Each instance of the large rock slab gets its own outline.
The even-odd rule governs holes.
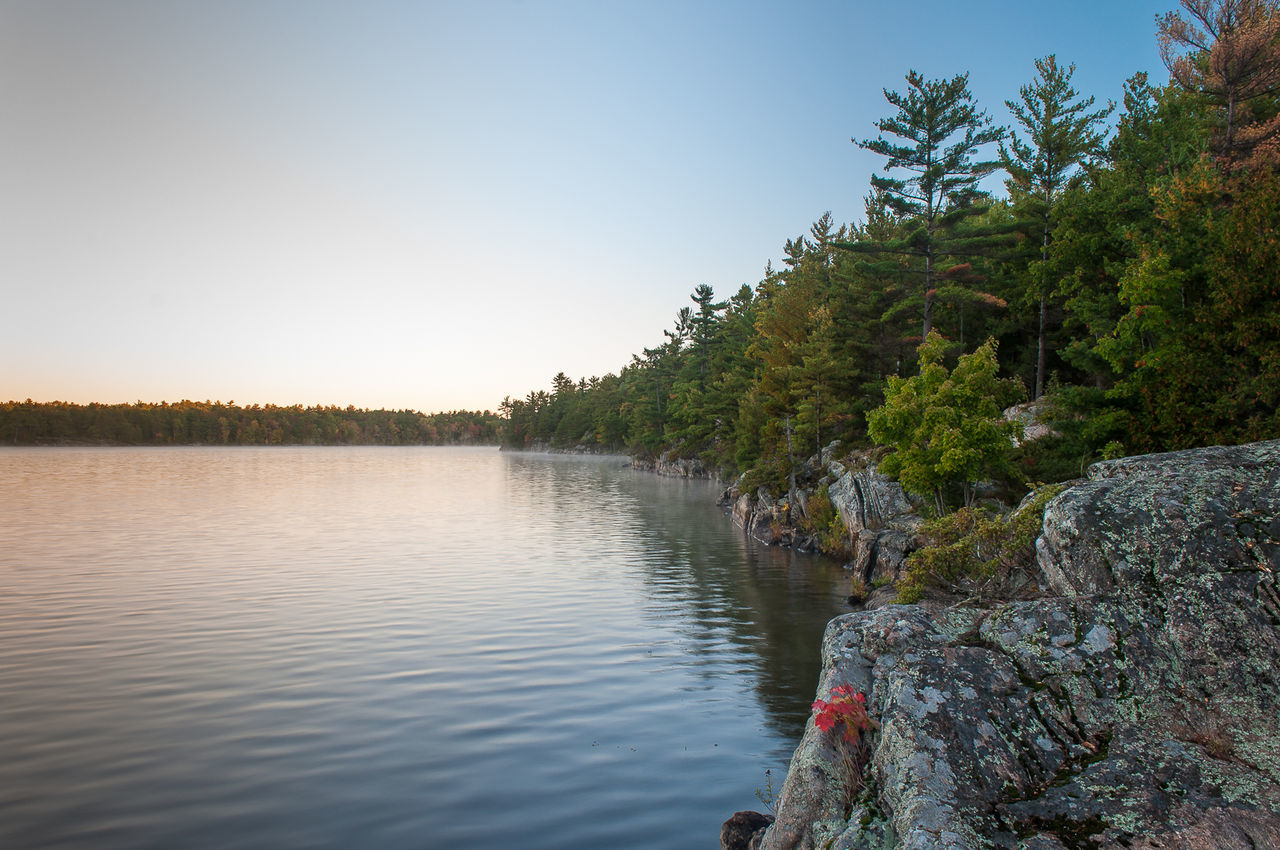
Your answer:
[[[896,581],[905,557],[915,546],[916,534],[922,521],[901,485],[879,472],[871,454],[865,453],[851,457],[847,464],[833,463],[828,466],[834,480],[828,486],[828,495],[849,535],[850,549],[852,553],[850,568],[867,585]]]
[[[831,463],[829,469],[835,479],[828,487],[829,496],[845,527],[853,534],[866,530],[888,529],[913,533],[920,525],[920,519],[902,487],[898,482],[880,473],[871,455],[864,453],[848,459],[847,464]]]
[[[810,724],[793,760],[764,848],[1280,848],[1280,515],[1280,442],[1124,459],[1100,464],[1049,504],[1037,552],[1048,597],[978,610],[898,606],[846,615],[831,622],[823,642],[820,696],[844,682],[868,694],[871,713],[881,724],[865,764],[849,766],[848,747]]]

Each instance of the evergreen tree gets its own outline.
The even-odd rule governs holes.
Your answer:
[[[751,286],[743,284],[729,300],[725,310],[715,328],[711,365],[703,411],[709,427],[712,453],[708,460],[726,469],[736,467],[737,436],[736,429],[742,400],[747,394],[755,375],[755,364],[746,353],[755,333],[756,310],[755,295]]]
[[[872,175],[872,188],[894,214],[915,221],[915,229],[897,238],[840,243],[840,247],[863,254],[888,253],[916,258],[920,266],[911,270],[920,280],[919,300],[922,308],[922,337],[927,337],[934,324],[933,314],[939,280],[946,269],[940,265],[947,255],[962,257],[978,253],[992,246],[994,233],[964,229],[964,224],[987,209],[977,183],[999,166],[997,161],[974,160],[980,149],[1003,138],[1004,128],[993,127],[987,114],[977,108],[968,87],[968,74],[961,74],[949,80],[926,80],[914,70],[908,72],[906,95],[884,89],[885,98],[898,110],[896,115],[875,122],[882,135],[873,140],[852,140],[862,148],[887,157],[886,170],[903,169],[912,176],[901,178]],[[902,272],[901,266],[891,263],[872,267],[870,271],[882,273]],[[885,133],[900,140],[885,139]]]
[[[1126,82],[1123,113],[1108,148],[1107,166],[1093,170],[1081,184],[1067,189],[1057,209],[1050,261],[1065,306],[1063,326],[1069,338],[1060,353],[1077,385],[1064,387],[1057,395],[1069,414],[1059,428],[1078,432],[1083,445],[1095,449],[1112,440],[1132,445],[1146,430],[1137,397],[1125,385],[1126,368],[1117,360],[1114,342],[1120,320],[1130,308],[1122,302],[1121,282],[1168,226],[1159,219],[1152,191],[1177,179],[1177,175],[1197,167],[1206,153],[1210,127],[1203,100],[1174,86],[1152,89],[1143,73]]]
[[[1117,378],[1110,396],[1125,402],[1134,422],[1123,440],[1129,449],[1155,451],[1269,438],[1280,432],[1280,243],[1275,235],[1280,224],[1279,180],[1274,169],[1264,168],[1250,174],[1224,172],[1208,157],[1153,191],[1158,218],[1167,225],[1153,231],[1119,282],[1119,299],[1126,310],[1112,335],[1098,343],[1097,351],[1110,362]]]
[[[1215,151],[1226,160],[1240,162],[1261,148],[1276,157],[1280,134],[1280,116],[1275,99],[1280,93],[1280,8],[1275,0],[1180,0],[1187,17],[1176,11],[1157,17],[1160,54],[1170,73],[1171,80],[1186,91],[1203,93],[1219,110],[1218,130],[1214,139]]]
[[[1054,209],[1073,171],[1099,153],[1104,134],[1095,128],[1108,117],[1114,107],[1090,111],[1095,98],[1080,99],[1070,82],[1076,66],[1060,67],[1054,55],[1036,61],[1037,76],[1031,84],[1020,88],[1020,102],[1006,101],[1006,105],[1027,136],[1025,141],[1013,130],[1008,148],[1001,142],[999,150],[1002,166],[1010,174],[1006,183],[1017,212],[1036,222],[1040,246],[1040,261],[1029,270],[1039,309],[1034,397],[1043,395],[1046,375],[1049,286],[1048,262]]]
[[[712,287],[706,284],[699,284],[690,297],[698,307],[691,317],[692,326],[691,339],[697,352],[697,361],[700,374],[705,377],[709,369],[712,343],[718,314],[728,306],[728,302],[714,302],[714,292]]]
[[[812,225],[808,234],[786,241],[786,271],[771,273],[760,285],[756,307],[755,335],[747,353],[757,364],[755,391],[751,398],[750,428],[759,430],[744,441],[759,448],[771,478],[788,471],[791,453],[808,458],[833,439],[846,437],[860,426],[861,397],[867,385],[878,385],[883,376],[873,371],[878,364],[869,354],[871,338],[878,329],[877,316],[884,304],[864,299],[868,288],[852,272],[847,254],[835,251],[835,244],[850,237],[849,226],[836,227],[828,212]]]
[[[669,408],[669,418],[674,427],[669,431],[668,440],[677,450],[687,454],[700,454],[709,449],[713,424],[706,410],[708,389],[719,314],[726,306],[726,302],[715,302],[713,288],[704,284],[698,286],[690,297],[698,309],[683,308],[677,318],[677,332],[668,336],[687,340],[687,346],[679,354],[678,373],[674,379]]]

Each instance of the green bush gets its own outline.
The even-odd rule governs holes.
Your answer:
[[[1003,419],[1002,409],[1018,399],[1023,389],[1015,379],[999,379],[995,340],[990,339],[971,354],[960,356],[953,371],[942,365],[949,343],[935,331],[918,347],[920,374],[909,378],[889,376],[883,405],[868,414],[868,433],[876,443],[896,449],[879,464],[880,472],[898,479],[907,491],[933,501],[938,514],[946,513],[944,491],[957,484],[962,488],[964,506],[973,505],[976,482],[1014,472],[1009,461],[1013,436],[1021,433],[1021,426]]]
[[[850,554],[848,533],[830,499],[828,487],[824,484],[808,499],[808,516],[804,523],[805,530],[816,538],[821,551],[832,556],[845,557]]]

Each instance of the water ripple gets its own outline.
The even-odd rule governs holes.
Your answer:
[[[338,847],[600,848],[708,846],[727,813],[752,806],[766,767],[780,774],[812,697],[821,629],[846,592],[839,569],[751,544],[713,507],[711,486],[633,473],[621,460],[506,455],[487,449],[0,449],[0,675],[0,846],[7,848]]]

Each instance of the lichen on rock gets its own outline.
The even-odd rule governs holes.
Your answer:
[[[837,740],[810,724],[793,758],[774,823],[764,835],[764,848],[1233,848],[1280,848],[1280,595],[1280,441],[1104,461],[1047,505],[1036,557],[1045,597],[974,609],[913,605],[858,612],[832,620],[823,641],[820,695],[843,683],[867,694],[870,712],[880,724],[867,763],[850,768]]]

